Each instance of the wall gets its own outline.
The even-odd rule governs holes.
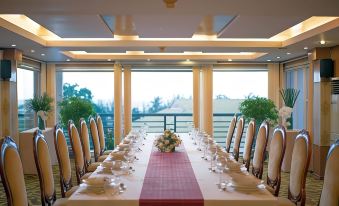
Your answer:
[[[331,53],[331,59],[334,60],[334,75],[335,77],[339,77],[339,44],[338,46],[332,47],[330,51]]]

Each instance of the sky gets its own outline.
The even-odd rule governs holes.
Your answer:
[[[147,105],[151,101],[157,96],[161,97],[164,103],[173,98],[174,96],[179,95],[186,98],[190,98],[192,96],[193,88],[193,83],[192,72],[132,72],[132,107],[137,107],[142,108],[143,104]],[[214,97],[219,94],[223,94],[232,99],[243,99],[251,93],[260,96],[267,97],[267,93],[268,77],[267,72],[214,72],[213,79],[213,95]],[[77,83],[80,88],[85,87],[91,90],[93,95],[93,100],[96,102],[100,100],[106,102],[113,102],[114,90],[114,76],[113,72],[63,72],[63,83]],[[18,69],[18,94],[19,100],[31,98],[33,97],[33,72],[28,70]]]

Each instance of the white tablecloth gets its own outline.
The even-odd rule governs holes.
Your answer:
[[[241,206],[246,205],[259,206],[263,205],[270,206],[276,205],[277,198],[272,195],[266,189],[250,191],[236,191],[232,189],[229,189],[225,191],[219,191],[215,183],[219,181],[219,175],[215,173],[210,173],[208,170],[210,163],[201,159],[201,152],[197,151],[196,146],[194,146],[192,141],[187,134],[180,135],[183,140],[185,147],[191,162],[192,167],[204,198],[204,206],[233,205]],[[107,206],[115,205],[124,206],[139,206],[139,198],[143,184],[143,180],[145,175],[152,148],[154,134],[149,134],[141,153],[137,153],[139,160],[134,163],[135,172],[132,174],[127,176],[123,176],[123,181],[127,188],[125,192],[119,195],[112,195],[110,191],[103,194],[80,193],[80,190],[76,191],[69,199],[68,205],[81,206],[90,206],[94,205]],[[95,171],[91,176],[107,176],[107,174],[97,174]],[[230,179],[230,175],[226,173],[222,175],[224,179]],[[256,178],[252,176],[249,178]]]

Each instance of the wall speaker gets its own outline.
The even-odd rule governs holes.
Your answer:
[[[320,62],[320,77],[325,78],[329,78],[334,76],[334,65],[332,59],[321,59]]]
[[[1,60],[0,63],[0,78],[5,79],[10,79],[11,77],[11,61],[9,60]]]

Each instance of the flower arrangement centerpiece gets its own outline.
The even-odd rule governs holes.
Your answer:
[[[175,147],[180,145],[182,141],[177,135],[169,130],[165,130],[163,134],[158,136],[155,140],[154,143],[155,146],[162,152],[173,152],[175,151]]]

